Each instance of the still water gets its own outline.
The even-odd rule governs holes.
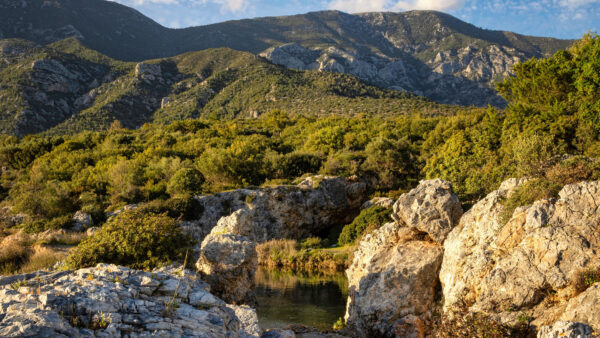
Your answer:
[[[257,312],[260,326],[264,329],[285,327],[291,324],[300,324],[321,329],[331,329],[334,322],[339,318],[344,316],[347,296],[347,279],[343,272],[326,275],[311,275],[278,270],[270,270],[260,267],[256,274],[256,293],[258,304]]]

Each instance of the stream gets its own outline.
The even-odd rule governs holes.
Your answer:
[[[256,273],[256,293],[258,304],[257,310],[260,327],[264,329],[283,328],[291,324],[299,324],[324,330],[331,329],[333,324],[340,318],[344,316],[347,296],[347,280],[344,272],[327,275],[311,275],[280,270],[269,270],[260,266]]]

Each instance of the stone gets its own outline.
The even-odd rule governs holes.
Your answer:
[[[540,328],[537,334],[537,338],[592,338],[594,337],[592,328],[587,325],[580,323],[570,322],[564,321],[560,321],[551,326],[545,326]]]
[[[90,214],[79,211],[78,211],[74,214],[73,219],[74,223],[73,228],[72,226],[73,231],[82,232],[93,226],[93,220],[91,215]]]
[[[442,244],[448,234],[454,227],[458,223],[463,212],[459,199],[452,191],[452,186],[449,182],[438,179],[434,180],[421,181],[417,188],[413,189],[408,193],[402,195],[394,205],[392,217],[398,222],[402,222],[409,227],[428,234],[436,242]]]
[[[600,304],[594,286],[576,298],[574,287],[580,272],[600,266],[600,255],[597,251],[600,241],[597,234],[600,230],[600,214],[599,210],[600,182],[583,182],[566,186],[559,192],[559,199],[540,200],[528,206],[518,207],[505,225],[498,217],[503,208],[501,202],[518,184],[513,180],[507,182],[473,207],[461,220],[460,224],[450,234],[444,245],[445,251],[440,277],[445,300],[445,312],[451,312],[467,304],[470,311],[487,313],[500,322],[510,326],[517,326],[519,313],[533,317],[532,325],[540,326],[549,325],[560,319],[585,323],[594,328],[600,327],[600,318],[594,310]]]
[[[369,208],[374,206],[378,206],[391,209],[393,206],[395,202],[395,200],[391,198],[383,197],[376,197],[366,202],[361,206],[361,210]]]
[[[196,266],[210,286],[212,291],[228,303],[238,304],[247,303],[253,304],[253,299],[254,275],[257,267],[258,261],[256,249],[256,243],[247,237],[231,234],[223,234],[216,232],[206,237],[201,246],[200,257],[197,262]]]
[[[111,265],[101,264],[96,267],[51,274],[42,272],[14,277],[23,281],[23,293],[14,290],[0,279],[0,337],[38,336],[45,337],[86,337],[143,336],[232,337],[258,337],[260,333],[255,309],[231,306],[220,300],[205,302],[198,307],[191,304],[191,295],[203,294],[205,299],[214,298],[208,291],[208,285],[201,280],[199,275],[181,268],[167,267],[148,272]],[[189,292],[143,293],[140,289],[162,285],[171,285],[177,280],[178,290],[189,290]]]

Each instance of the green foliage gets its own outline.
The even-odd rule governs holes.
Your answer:
[[[167,186],[167,192],[172,195],[191,194],[197,194],[201,193],[202,189],[201,187],[205,180],[204,177],[200,171],[194,168],[182,168],[177,171],[171,178]]]
[[[380,227],[391,220],[390,214],[392,213],[390,209],[378,206],[373,206],[362,210],[360,214],[354,220],[351,224],[345,225],[338,239],[338,245],[352,245],[365,234]]]
[[[118,264],[128,266],[133,268],[150,269],[173,260],[182,259],[186,249],[190,244],[189,240],[182,233],[175,220],[165,215],[150,214],[134,211],[132,212],[125,212],[110,220],[94,235],[84,240],[71,252],[66,261],[68,266],[72,268],[79,268],[93,266],[101,262]]]

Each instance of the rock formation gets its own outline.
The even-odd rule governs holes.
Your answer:
[[[219,222],[224,227],[221,231],[232,232],[229,227],[238,227],[237,223],[243,221],[245,227],[249,227],[248,233],[244,235],[259,243],[273,239],[298,239],[319,234],[328,231],[332,226],[350,223],[360,210],[360,206],[364,201],[366,187],[364,183],[353,180],[334,177],[317,176],[308,178],[296,186],[280,186],[255,190],[243,189],[211,195],[197,197],[203,211],[202,216],[196,221],[182,223],[182,227],[196,239],[201,241]],[[242,209],[244,213],[235,213]],[[232,217],[219,221],[224,217]]]
[[[400,197],[394,206],[394,218],[396,222],[386,224],[379,229],[365,236],[355,252],[353,261],[347,272],[349,283],[349,294],[346,317],[347,325],[361,336],[391,337],[396,334],[423,334],[424,324],[435,304],[435,292],[439,283],[437,278],[443,255],[442,244],[432,240],[457,224],[462,212],[459,200],[452,192],[450,183],[441,180],[421,181],[418,187]],[[420,218],[417,212],[427,218]],[[425,221],[427,226],[422,226]]]
[[[94,268],[48,274],[43,272],[26,275],[0,278],[0,336],[6,337],[29,336],[60,337],[71,336],[96,337],[128,336],[132,337],[153,336],[227,337],[256,337],[260,335],[255,312],[249,308],[232,306],[213,296],[208,290],[208,286],[193,273],[179,269],[165,268],[150,272],[138,271],[112,265],[101,264]]]
[[[497,217],[503,207],[501,202],[520,182],[515,180],[510,180],[477,204],[462,218],[460,224],[449,235],[444,245],[445,251],[440,277],[445,299],[444,309],[449,312],[461,307],[467,307],[470,311],[486,313],[505,325],[517,326],[520,318],[531,318],[534,326],[552,325],[557,320],[583,322],[595,329],[600,329],[600,317],[595,310],[599,304],[598,284],[577,296],[580,291],[575,287],[583,272],[600,267],[599,239],[600,213],[600,182],[585,182],[565,186],[559,194],[559,199],[537,201],[533,205],[517,208],[508,223],[504,224]]]
[[[253,303],[254,274],[257,266],[256,244],[275,239],[299,239],[323,232],[338,224],[348,223],[359,210],[365,190],[365,184],[338,178],[320,176],[307,179],[295,187],[281,187],[252,190],[243,189],[199,198],[204,211],[201,219],[195,222],[182,223],[183,229],[201,239],[205,230],[212,229],[196,250],[199,257],[196,266],[217,295],[230,303]]]

